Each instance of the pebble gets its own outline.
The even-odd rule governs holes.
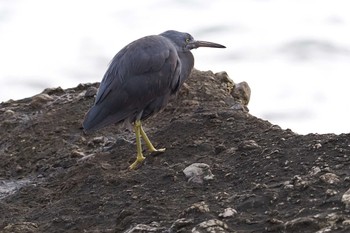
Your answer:
[[[249,108],[248,110],[247,106],[244,105],[238,101],[234,103],[231,107],[231,109],[245,112],[249,112]]]
[[[107,144],[108,140],[108,138],[103,136],[97,136],[99,137],[95,137],[90,141],[88,143],[89,146],[103,146]]]
[[[0,232],[7,233],[24,232],[37,232],[39,227],[37,223],[29,222],[21,222],[19,223],[13,223],[9,224],[2,229],[4,230]]]
[[[294,188],[303,189],[305,189],[310,186],[311,182],[304,177],[298,176],[300,175],[296,175],[292,178],[291,183],[292,185],[293,183]]]
[[[206,213],[210,212],[209,206],[203,201],[201,202],[195,203],[193,204],[189,207],[184,210],[183,210],[179,216],[181,218],[187,217],[189,214],[194,213]]]
[[[96,87],[90,86],[86,91],[84,95],[86,97],[91,97],[95,96],[95,93],[96,95],[98,89]]]
[[[23,170],[23,168],[19,165],[17,164],[15,169],[17,173],[24,171]]]
[[[299,217],[286,222],[284,223],[286,232],[296,232],[301,229],[305,228],[305,226],[307,226],[311,228],[319,229],[321,222],[316,219],[310,216],[306,216],[308,217]]]
[[[203,201],[201,202],[195,203],[188,208],[184,211],[185,213],[192,212],[199,212],[203,213],[210,212],[209,206]]]
[[[323,146],[319,143],[314,144],[312,147],[314,149],[318,149],[322,147]]]
[[[223,213],[220,213],[219,216],[220,217],[224,218],[231,217],[237,214],[237,211],[235,209],[228,207],[230,208],[226,208]]]
[[[248,150],[261,148],[260,147],[254,140],[245,140],[239,145],[239,149]]]
[[[349,226],[350,224],[350,219],[347,219],[343,221],[342,224],[345,225]]]
[[[213,219],[202,222],[195,227],[194,227],[191,232],[194,233],[226,233],[228,228],[227,224],[217,219]]]
[[[228,72],[222,71],[220,72],[215,73],[215,78],[220,78],[220,81],[223,82],[228,83],[232,83],[234,86],[234,84],[233,80],[230,79],[228,74],[226,73]]]
[[[233,90],[232,95],[235,99],[239,100],[244,106],[247,106],[250,100],[251,92],[251,90],[247,82],[241,82],[237,84],[236,84]]]
[[[85,155],[85,156],[78,159],[77,160],[78,163],[82,163],[88,161],[96,156],[94,155],[96,154],[88,154],[90,155]]]
[[[332,173],[326,173],[322,175],[321,174],[320,178],[322,181],[328,184],[332,184],[339,183],[340,181],[340,179],[336,174]]]
[[[350,189],[348,189],[343,195],[341,201],[345,204],[347,209],[350,209]]]
[[[75,149],[71,151],[71,157],[74,158],[81,158],[86,156],[84,152],[83,152]]]
[[[30,103],[31,106],[39,107],[53,100],[53,99],[54,98],[49,95],[45,93],[41,93],[41,94],[36,95],[32,97],[32,101]]]
[[[331,189],[327,189],[326,191],[326,195],[329,196],[333,196],[339,193],[335,190]]]
[[[5,111],[4,114],[5,117],[10,117],[16,114],[15,113],[13,110],[8,109],[8,110]]]
[[[284,187],[283,188],[287,190],[291,190],[294,189],[294,185],[289,182],[291,181],[288,181],[284,182]]]
[[[197,100],[184,100],[182,102],[184,107],[185,106],[199,106],[200,104],[201,103]]]
[[[193,219],[179,218],[181,219],[177,219],[171,226],[169,232],[178,232],[177,230],[182,228],[183,227],[194,223],[194,220]]]
[[[65,93],[65,89],[64,91],[61,87],[57,87],[53,88],[47,88],[43,90],[45,91],[41,92],[49,95],[54,95],[52,94],[59,95]]]
[[[157,222],[153,222],[148,225],[144,224],[138,224],[132,228],[124,232],[127,233],[134,233],[151,232],[163,232],[165,229],[165,227],[161,227],[159,223]]]
[[[235,88],[235,84],[234,82],[225,71],[223,71],[221,72],[215,73],[215,78],[219,78],[221,82],[223,87],[230,93],[232,93],[233,89]]]
[[[308,173],[312,176],[315,176],[317,174],[321,172],[321,171],[320,167],[316,166],[314,166],[310,169],[312,170]]]
[[[202,184],[204,180],[211,180],[215,177],[214,176],[211,171],[209,165],[204,163],[194,163],[184,169],[183,172],[188,180],[188,182],[190,182]]]

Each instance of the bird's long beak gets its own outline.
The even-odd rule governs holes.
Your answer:
[[[192,41],[194,42],[190,42],[188,45],[190,49],[193,49],[201,47],[205,47],[218,48],[226,48],[226,47],[220,44],[215,43],[211,42],[203,41]]]

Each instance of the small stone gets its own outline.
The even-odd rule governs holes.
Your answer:
[[[85,95],[86,91],[83,91],[81,92],[75,96],[75,98],[79,99],[83,99],[81,98],[85,97]]]
[[[312,167],[310,172],[308,173],[312,176],[315,176],[317,174],[321,172],[321,171],[320,167],[317,166],[315,167],[316,166]]]
[[[261,148],[260,147],[254,140],[245,140],[239,145],[239,149],[248,150]]]
[[[247,106],[250,100],[251,92],[251,90],[247,82],[242,82],[237,84],[236,84],[232,93],[232,95],[236,100],[237,101],[241,103],[245,106]]]
[[[293,219],[289,221],[285,222],[284,227],[285,225],[286,232],[301,232],[298,230],[305,228],[305,226],[307,226],[313,229],[319,229],[320,227],[320,221],[312,217],[298,217],[300,218]]]
[[[184,83],[180,89],[180,95],[182,96],[186,96],[190,94],[191,90],[191,89],[187,83]]]
[[[230,78],[229,77],[229,76],[226,71],[222,71],[220,72],[215,73],[215,77],[216,79],[220,79],[221,82],[226,82],[224,83],[228,82],[233,83],[234,86],[234,83],[232,79]]]
[[[233,147],[229,148],[226,150],[227,155],[228,154],[234,155],[238,149],[239,148]]]
[[[209,212],[210,210],[207,204],[203,201],[201,202],[195,203],[185,210],[184,213],[196,212],[205,213]]]
[[[326,191],[326,195],[329,196],[333,196],[338,194],[338,191],[333,189],[327,189]]]
[[[92,97],[96,95],[98,89],[95,87],[94,86],[90,86],[86,91],[84,95],[86,97]]]
[[[166,227],[161,227],[160,223],[156,222],[153,222],[148,225],[144,224],[138,224],[132,228],[124,232],[127,233],[134,233],[151,232],[164,232],[165,228]]]
[[[235,209],[231,208],[226,208],[223,213],[220,213],[219,216],[220,217],[224,218],[231,217],[237,214],[237,211]]]
[[[273,218],[266,220],[270,223],[274,224],[278,224],[279,225],[285,223],[283,221],[276,218]]]
[[[102,169],[107,170],[109,170],[113,168],[114,167],[110,164],[106,162],[102,162],[101,165]]]
[[[182,218],[178,219],[172,224],[170,228],[170,232],[180,232],[178,231],[177,230],[182,228],[186,226],[194,223],[194,220],[192,219],[191,219]]]
[[[312,147],[314,149],[318,149],[322,147],[323,146],[319,143],[314,144]]]
[[[225,71],[220,72],[216,73],[215,72],[215,77],[216,79],[220,79],[221,82],[223,87],[230,93],[232,93],[232,91],[235,87],[235,83],[234,82]]]
[[[214,176],[211,171],[210,168],[210,166],[204,163],[194,163],[184,169],[183,172],[188,180],[188,182],[192,182],[202,184],[203,182],[203,180],[210,180],[214,178]]]
[[[95,145],[101,146],[102,144],[102,146],[106,145],[107,141],[108,143],[108,138],[107,138],[103,136],[97,136],[99,137],[95,137],[90,141],[88,143],[89,146],[97,146]]]
[[[197,100],[183,100],[182,102],[183,106],[191,106],[191,107],[195,106],[199,106],[200,104],[201,103]]]
[[[349,189],[343,194],[341,202],[342,201],[346,206],[346,208],[350,209],[350,189]]]
[[[289,190],[290,190],[294,189],[294,185],[290,184],[285,184],[284,187],[284,189]]]
[[[325,173],[325,174],[320,176],[320,179],[324,182],[329,184],[333,184],[341,182],[340,181],[339,177],[336,174],[332,173]]]
[[[199,224],[195,227],[193,228],[191,232],[194,233],[226,233],[228,228],[227,224],[217,219],[210,219],[212,220],[205,221]]]
[[[331,189],[327,189],[326,191],[326,195],[329,196],[333,196],[337,194],[338,192],[335,190]]]
[[[10,117],[16,114],[15,113],[13,110],[8,109],[8,110],[5,111],[4,114],[5,117]]]
[[[302,178],[301,176],[297,175],[296,175],[292,178],[291,183],[295,188],[302,189],[302,190],[305,189],[310,186],[310,181],[307,180]]]
[[[71,153],[71,157],[73,158],[77,158],[77,157],[81,158],[85,156],[86,156],[85,153],[78,150],[73,150]]]
[[[342,224],[348,226],[350,225],[350,219],[347,219],[343,221]]]
[[[243,105],[240,101],[236,101],[231,107],[231,109],[236,110],[242,111],[245,112],[249,112],[249,110],[247,106]]]
[[[95,154],[91,153],[93,154],[86,155],[78,159],[77,160],[78,163],[83,163],[90,160],[95,157]]]
[[[96,137],[91,140],[95,143],[102,143],[106,141],[106,138],[103,136],[98,136],[100,137]]]
[[[29,233],[36,232],[38,231],[38,224],[31,222],[22,222],[18,223],[12,223],[4,227],[2,232],[5,233],[25,232]]]
[[[210,211],[208,206],[203,200],[202,202],[196,203],[195,203],[189,208],[192,209],[197,209],[198,211],[203,213],[208,212]]]
[[[66,93],[64,92],[66,91],[61,88],[61,87],[58,87],[54,88],[46,88],[42,93],[50,95],[55,95],[53,94],[57,95]]]
[[[21,166],[17,164],[15,169],[17,173],[20,173],[22,170],[23,172],[23,170],[22,166]]]
[[[41,93],[41,94],[36,95],[32,97],[32,102],[31,100],[30,105],[34,106],[35,107],[39,107],[53,100],[53,99],[54,98],[49,95],[45,93]]]

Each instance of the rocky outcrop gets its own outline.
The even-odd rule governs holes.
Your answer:
[[[224,73],[201,72],[195,70],[176,98],[172,100],[165,110],[145,122],[144,127],[156,146],[168,148],[165,153],[158,155],[148,155],[140,169],[131,172],[127,167],[135,158],[135,144],[133,134],[121,127],[111,126],[89,135],[82,133],[81,122],[84,115],[93,102],[98,84],[82,84],[74,88],[64,90],[60,88],[47,89],[42,93],[27,99],[0,103],[0,232],[253,232],[350,232],[349,196],[350,180],[350,134],[299,135],[289,130],[283,130],[279,127],[249,114],[247,106],[250,96],[250,89],[247,83],[236,84]]]

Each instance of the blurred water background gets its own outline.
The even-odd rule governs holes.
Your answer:
[[[112,57],[129,42],[145,35],[158,34],[170,28],[191,33],[195,39],[213,41],[227,46],[226,50],[202,48],[194,51],[196,60],[195,67],[201,70],[226,71],[235,82],[247,81],[252,89],[252,95],[249,107],[252,114],[301,134],[312,133],[350,133],[349,89],[350,67],[350,1],[346,0],[189,0],[150,0],[146,1],[84,0],[0,0],[0,101],[29,97],[40,92],[45,88],[60,86],[64,88],[73,87],[80,83],[100,81]]]

